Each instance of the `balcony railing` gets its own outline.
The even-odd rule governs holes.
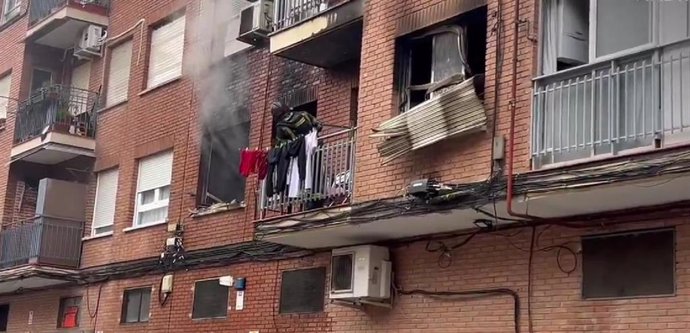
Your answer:
[[[31,263],[57,267],[78,268],[81,250],[81,239],[83,235],[82,222],[45,217],[38,217],[20,225],[0,232],[0,269],[5,269]]]
[[[324,11],[348,1],[350,0],[277,0],[275,10],[276,18],[274,22],[276,31],[286,28],[313,17]]]
[[[29,15],[30,25],[33,25],[38,22],[51,15],[55,12],[69,5],[78,8],[89,8],[94,9],[98,12],[107,13],[110,5],[110,0],[30,0]]]
[[[313,178],[310,187],[303,183],[297,185],[301,187],[297,197],[290,197],[287,190],[283,193],[277,194],[270,197],[266,195],[265,181],[261,184],[260,207],[262,219],[268,217],[311,210],[331,206],[345,204],[351,201],[353,190],[354,178],[355,128],[322,135],[319,139],[319,145],[313,153],[311,166]]]
[[[690,41],[686,41],[672,45],[658,48],[602,63],[589,65],[539,78],[535,82],[533,100],[532,131],[532,156],[535,167],[616,154],[622,151],[646,147],[658,147],[663,143],[679,140],[690,132]]]
[[[95,109],[98,102],[98,93],[61,85],[52,85],[34,91],[29,99],[19,104],[17,115],[14,140],[17,144],[27,141],[51,131],[93,138],[95,134],[96,124],[96,114]]]

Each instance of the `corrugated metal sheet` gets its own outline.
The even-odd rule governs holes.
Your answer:
[[[427,101],[406,112],[383,123],[376,130],[372,137],[382,137],[386,139],[378,146],[379,154],[384,158],[384,164],[411,151],[423,148],[448,138],[478,131],[486,128],[487,120],[486,112],[483,104],[475,92],[473,79],[471,78],[447,90],[442,94]]]
[[[446,0],[436,5],[414,12],[403,17],[398,21],[396,37],[402,36],[415,31],[432,25],[454,17],[468,11],[487,5],[487,0]]]

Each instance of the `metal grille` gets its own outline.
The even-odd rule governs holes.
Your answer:
[[[301,190],[299,197],[291,198],[285,193],[276,194],[270,197],[266,196],[265,181],[261,183],[261,201],[262,218],[273,213],[281,214],[308,210],[312,208],[342,204],[349,202],[353,192],[354,178],[353,180],[355,144],[355,129],[348,129],[319,137],[319,144],[312,156],[313,181],[311,190]],[[303,189],[305,184],[297,184]]]
[[[30,3],[29,12],[30,26],[49,16],[56,11],[68,5],[85,7],[90,6],[101,7],[107,10],[110,6],[110,0],[31,0]]]
[[[275,30],[280,30],[296,24],[313,17],[320,13],[333,7],[349,1],[350,0],[276,0],[275,15],[275,23],[274,21]]]
[[[80,136],[95,137],[96,121],[96,109],[98,101],[98,93],[63,85],[56,84],[39,89],[33,92],[30,98],[19,105],[16,121],[14,141],[19,143],[33,139],[49,131],[55,131]]]
[[[614,60],[540,78],[535,82],[533,100],[532,135],[532,157],[536,167],[556,163],[608,154],[613,155],[628,149],[657,145],[687,132],[690,127],[690,51],[690,43],[661,48]]]
[[[36,263],[54,266],[74,268],[78,267],[81,250],[82,226],[84,222],[73,221],[44,217],[38,217],[16,227],[0,232],[0,268],[8,268],[30,263]]]

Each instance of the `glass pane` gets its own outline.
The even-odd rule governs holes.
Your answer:
[[[599,57],[643,45],[651,42],[651,23],[652,1],[608,0],[597,0],[596,27],[596,52]]]
[[[448,78],[455,74],[463,73],[464,68],[461,56],[460,41],[460,36],[454,33],[447,32],[434,36],[433,45],[432,68],[433,74],[433,82],[438,82]]]
[[[167,219],[167,215],[168,207],[163,207],[139,213],[139,217],[138,222],[139,225],[145,225],[155,223],[163,222]]]
[[[141,292],[137,291],[130,291],[126,293],[125,301],[127,302],[126,307],[125,322],[129,323],[138,322],[139,320],[139,310],[141,302]]]
[[[147,191],[140,193],[140,203],[143,204],[147,204],[151,203],[155,201],[155,190],[150,190],[148,191]]]
[[[107,226],[99,227],[95,228],[94,234],[98,235],[101,234],[114,231],[113,230],[113,225],[109,225]]]
[[[151,293],[150,289],[142,291],[141,299],[140,316],[140,320],[141,322],[145,322],[149,320],[150,306]]]
[[[165,200],[169,199],[170,195],[170,186],[166,186],[160,189],[159,200]]]

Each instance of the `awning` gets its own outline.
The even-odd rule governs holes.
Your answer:
[[[474,78],[471,78],[449,88],[421,104],[383,123],[374,129],[374,133],[370,137],[382,137],[386,139],[378,146],[379,154],[384,158],[383,165],[411,151],[420,149],[445,139],[457,136],[464,135],[486,129],[487,121],[486,111],[482,102],[475,91]]]

